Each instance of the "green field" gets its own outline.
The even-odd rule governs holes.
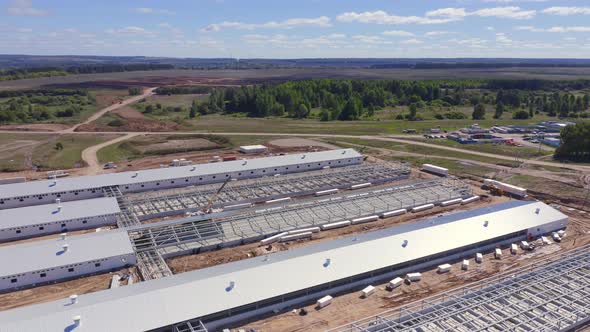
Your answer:
[[[87,147],[107,141],[116,137],[116,135],[65,135],[49,134],[45,135],[31,134],[0,134],[0,171],[17,171],[36,168],[43,170],[72,168],[84,166],[81,156],[81,152]],[[61,143],[63,149],[56,149],[56,143]]]

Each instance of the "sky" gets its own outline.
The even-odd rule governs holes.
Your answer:
[[[0,54],[71,55],[124,55],[131,56],[267,58],[357,58],[361,57],[410,58],[480,57],[525,58],[590,58],[590,0],[216,0],[117,0],[86,1],[77,0],[0,0]]]

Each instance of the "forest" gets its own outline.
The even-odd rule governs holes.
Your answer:
[[[474,106],[474,119],[485,117],[485,104],[495,109],[494,118],[500,118],[504,112],[512,112],[514,119],[526,119],[542,112],[550,116],[565,118],[587,118],[590,99],[589,93],[567,92],[590,88],[590,81],[577,81],[555,82],[532,80],[515,81],[511,80],[447,80],[425,81],[375,80],[344,80],[318,79],[288,82],[276,85],[261,85],[211,89],[209,99],[205,102],[195,103],[191,109],[190,116],[218,113],[228,114],[243,113],[251,117],[284,116],[301,119],[310,117],[312,110],[319,109],[321,121],[339,120],[348,121],[371,117],[375,111],[386,107],[407,106],[409,112],[398,119],[420,120],[419,111],[427,106],[449,111],[442,114],[437,114],[438,118],[458,119],[465,116],[461,113],[452,111],[455,106]],[[192,90],[186,87],[167,88],[167,94],[181,93]],[[480,112],[484,106],[484,115]]]
[[[50,120],[56,118],[70,118],[76,116],[87,107],[95,104],[94,97],[85,90],[73,89],[40,89],[42,90],[22,91],[5,91],[0,93],[0,123],[31,123]]]

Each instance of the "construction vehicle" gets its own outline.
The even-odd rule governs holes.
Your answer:
[[[228,183],[232,180],[229,176],[218,189],[209,199],[207,205],[200,211],[203,213],[208,214],[212,213],[212,208],[213,204],[217,198],[220,193]]]
[[[499,188],[494,185],[489,185],[488,188],[491,194],[495,196],[502,196],[504,195],[504,191],[500,188]]]

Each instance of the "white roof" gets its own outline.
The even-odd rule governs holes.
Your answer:
[[[55,223],[75,219],[92,217],[119,213],[120,211],[116,198],[112,197],[106,197],[102,198],[90,199],[85,200],[66,202],[62,202],[59,204],[48,204],[0,210],[0,229],[6,229],[51,223]],[[61,209],[57,210],[60,205]]]
[[[178,179],[198,176],[237,172],[310,163],[315,162],[346,159],[362,156],[353,149],[342,149],[317,152],[305,153],[250,159],[245,163],[241,160],[165,168],[161,168],[138,171],[138,177],[134,171],[68,178],[53,180],[34,181],[22,183],[0,185],[0,199],[50,193],[55,193],[94,188],[100,188],[106,186],[122,185]]]
[[[0,331],[40,332],[49,331],[61,331],[72,323],[72,316],[81,315],[83,331],[145,331],[200,317],[232,308],[315,286],[328,282],[424,257],[559,220],[568,219],[562,213],[540,202],[513,201],[491,207],[446,216],[425,221],[321,243],[269,255],[266,262],[263,256],[180,274],[165,278],[80,296],[78,305],[66,305],[67,299],[0,312]],[[230,292],[226,289],[232,280],[236,285]],[[403,240],[409,240],[406,249],[401,246]],[[485,220],[489,221],[488,227],[482,227]],[[325,267],[326,258],[330,258],[330,264]],[[537,207],[541,209],[539,214],[534,214]]]
[[[247,145],[243,146],[240,146],[240,149],[267,149],[267,147],[263,145]]]
[[[73,264],[81,263],[100,259],[129,254],[134,252],[129,238],[126,231],[121,230],[108,231],[71,236],[67,236],[65,240],[60,238],[25,243],[13,245],[0,246],[0,277],[16,275],[17,274],[48,269]],[[68,244],[69,248],[67,252],[62,252],[62,244]]]

